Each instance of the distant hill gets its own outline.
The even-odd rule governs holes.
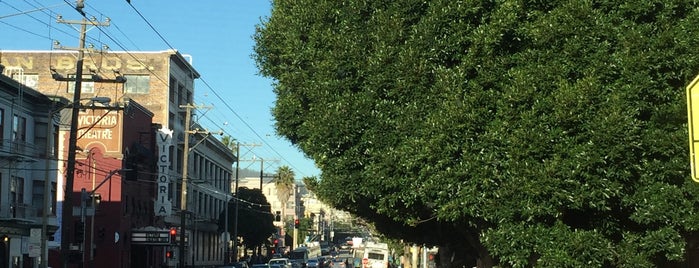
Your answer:
[[[251,177],[259,177],[260,172],[258,168],[258,170],[244,169],[240,169],[239,172],[239,176],[240,178]],[[265,173],[265,175],[269,175],[271,174]],[[236,170],[232,171],[235,172],[235,171]],[[235,175],[235,174],[236,173],[232,174]]]

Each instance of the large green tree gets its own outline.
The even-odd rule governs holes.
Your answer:
[[[273,216],[270,205],[260,189],[250,189],[246,187],[239,187],[237,198],[233,198],[227,203],[228,221],[228,227],[225,226],[226,220],[225,216],[226,210],[220,212],[219,221],[219,231],[226,230],[231,234],[235,233],[233,229],[237,220],[237,233],[243,240],[243,244],[247,248],[253,249],[266,244],[270,236],[277,231],[273,224]],[[236,202],[238,212],[236,217]]]
[[[699,221],[697,213],[699,188],[689,178],[684,88],[699,71],[699,53],[693,40],[699,35],[699,12],[694,1],[680,0],[597,1],[593,0],[542,1],[524,0],[480,1],[440,0],[273,0],[272,13],[257,28],[255,55],[261,74],[274,79],[276,129],[316,162],[323,174],[314,185],[317,194],[332,205],[371,220],[385,234],[412,242],[439,245],[443,264],[455,267],[476,264],[485,268],[496,264],[506,267],[644,267],[697,264],[691,254]]]

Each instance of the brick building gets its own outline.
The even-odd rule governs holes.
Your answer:
[[[130,220],[130,226],[112,227],[119,230],[119,241],[125,245],[119,249],[118,262],[105,263],[106,267],[127,267],[144,261],[155,264],[156,260],[173,266],[182,261],[188,265],[205,266],[222,264],[224,259],[224,242],[216,224],[218,216],[230,196],[230,185],[225,184],[230,180],[235,155],[217,139],[209,135],[191,134],[190,141],[203,141],[189,152],[188,163],[183,163],[184,153],[184,136],[189,127],[184,126],[186,111],[180,107],[193,103],[194,81],[200,76],[190,63],[187,57],[174,50],[138,52],[86,53],[84,64],[81,98],[110,97],[113,105],[136,101],[143,110],[152,112],[152,123],[160,126],[165,131],[171,131],[172,145],[163,151],[152,141],[148,143],[140,142],[152,135],[161,135],[154,129],[142,131],[123,125],[121,133],[97,133],[95,129],[79,133],[78,143],[80,148],[90,154],[78,154],[74,186],[72,190],[78,201],[81,188],[91,189],[92,180],[86,185],[77,183],[81,177],[90,172],[84,169],[99,158],[105,163],[102,172],[117,169],[118,162],[124,164],[128,154],[148,151],[158,158],[167,154],[167,164],[155,163],[156,167],[152,173],[139,171],[133,185],[145,186],[136,190],[146,190],[151,186],[165,186],[166,194],[150,192],[146,202],[131,194],[131,190],[122,190],[121,198],[110,205],[120,207],[120,213],[126,213]],[[51,51],[0,51],[0,64],[20,70],[22,75],[14,78],[48,95],[55,95],[73,99],[74,82],[65,81],[75,77],[77,52]],[[179,228],[182,214],[186,214],[185,229],[188,238],[184,257],[177,254],[179,245],[169,246],[177,253],[171,259],[166,258],[163,250],[157,253],[159,245],[140,244],[132,245],[129,235],[147,230],[166,230],[170,228]],[[106,148],[82,143],[88,139],[103,140],[121,139],[121,155]],[[185,165],[189,171],[187,214],[181,212],[182,176]],[[95,261],[102,257],[103,247],[97,243]],[[94,123],[102,114],[95,114],[82,120]],[[105,227],[105,236],[117,240],[115,234]],[[110,182],[127,181],[122,176],[114,175]],[[155,180],[160,177],[167,177],[166,184]],[[108,124],[103,117],[97,125]],[[126,83],[113,83],[125,77]],[[99,212],[95,220],[96,226],[100,219]],[[142,146],[133,146],[134,141],[138,141]],[[100,227],[95,227],[99,236]]]

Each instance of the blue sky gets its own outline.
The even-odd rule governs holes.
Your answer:
[[[213,109],[198,111],[200,124],[213,131],[221,130],[245,144],[258,145],[241,148],[241,159],[246,160],[265,158],[265,172],[273,174],[280,165],[292,167],[298,180],[305,176],[318,176],[320,172],[311,161],[285,139],[276,135],[270,110],[276,98],[272,90],[273,81],[260,76],[252,58],[254,42],[252,38],[256,25],[270,15],[271,3],[267,0],[203,0],[195,1],[173,0],[131,0],[130,4],[125,0],[85,0],[85,11],[88,18],[93,17],[102,22],[109,16],[112,26],[89,30],[87,41],[98,48],[105,44],[113,51],[133,50],[140,51],[158,51],[173,48],[183,54],[192,56],[193,67],[202,75],[195,85],[195,104],[210,106]],[[75,0],[2,0],[0,4],[0,50],[52,50],[53,39],[59,41],[64,47],[78,47],[78,31],[67,25],[56,23],[56,15],[60,15],[66,20],[80,20],[80,14],[69,5],[75,5]],[[259,170],[260,162],[241,161],[241,168]]]

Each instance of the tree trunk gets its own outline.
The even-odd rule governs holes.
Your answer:
[[[445,267],[473,267],[474,265],[479,268],[492,268],[496,263],[485,246],[480,241],[478,233],[472,230],[456,227],[458,234],[463,237],[466,243],[457,245],[440,245],[439,251],[440,261],[451,266],[442,266]],[[442,253],[442,247],[444,247],[447,252]]]

